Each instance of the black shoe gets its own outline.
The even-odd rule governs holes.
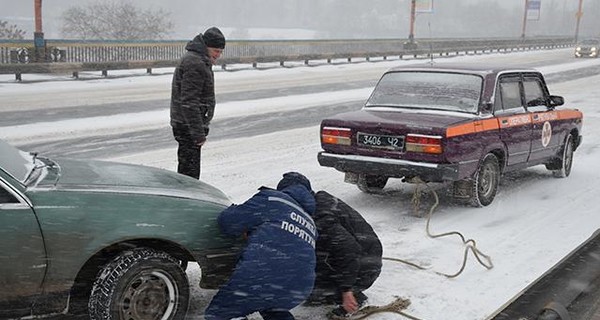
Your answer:
[[[339,306],[327,313],[327,318],[331,320],[334,320],[347,318],[351,316],[351,314],[346,311],[342,306]]]
[[[368,300],[368,297],[362,292],[358,292],[354,294],[354,295],[357,302],[358,306],[359,309],[366,305]]]

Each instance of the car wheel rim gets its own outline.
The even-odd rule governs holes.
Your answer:
[[[485,165],[482,169],[479,182],[479,194],[484,197],[488,197],[491,192],[492,192],[495,178],[493,172],[493,170],[488,166],[490,165]]]
[[[134,279],[128,283],[121,300],[119,306],[122,319],[133,319],[137,320],[156,319],[165,320],[172,316],[176,306],[178,294],[177,289],[172,278],[167,274],[161,271],[154,270],[141,273]]]

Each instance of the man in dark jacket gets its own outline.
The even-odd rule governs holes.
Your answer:
[[[316,224],[319,236],[316,244],[317,262],[315,288],[309,299],[309,304],[337,304],[341,306],[331,312],[337,316],[344,316],[355,312],[366,302],[367,298],[362,291],[370,287],[379,276],[382,266],[382,245],[378,237],[370,225],[357,211],[341,200],[324,191],[320,191],[315,194],[316,204],[316,211],[313,218]]]
[[[220,288],[205,311],[205,319],[210,320],[239,318],[258,311],[265,320],[289,320],[294,318],[289,310],[302,303],[311,292],[315,277],[315,246],[317,231],[311,216],[315,209],[315,201],[309,180],[298,172],[285,173],[276,190],[262,186],[258,193],[241,205],[232,205],[219,215],[218,222],[223,233],[232,236],[244,235],[247,239],[247,243],[232,275],[226,284]]]
[[[214,77],[212,66],[221,55],[225,46],[225,39],[219,28],[213,27],[208,29],[202,34],[198,35],[186,45],[186,52],[174,72],[172,83],[172,88],[170,112],[170,121],[175,139],[178,143],[178,173],[199,179],[200,173],[201,146],[205,143],[209,130],[209,124],[213,117],[215,108]]]

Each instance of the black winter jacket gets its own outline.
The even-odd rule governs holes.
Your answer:
[[[200,34],[191,41],[185,46],[187,51],[181,59],[179,64],[175,69],[172,82],[171,107],[170,107],[171,127],[180,129],[187,130],[194,141],[200,141],[204,139],[208,132],[208,126],[213,117],[215,108],[214,75],[212,69],[212,65],[208,56],[207,48],[202,39],[202,34]]]
[[[367,221],[354,209],[339,199],[324,191],[320,191],[315,194],[316,204],[316,211],[313,217],[319,235],[316,246],[317,256],[317,273],[336,274],[332,279],[336,282],[338,287],[342,292],[351,290],[362,273],[366,273],[378,275],[382,266],[382,245],[377,235]]]

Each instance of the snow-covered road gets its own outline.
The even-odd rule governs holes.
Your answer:
[[[472,208],[454,204],[440,185],[432,185],[440,195],[440,202],[431,219],[431,232],[458,231],[477,242],[478,249],[492,258],[494,268],[490,270],[481,267],[471,255],[461,276],[450,279],[436,272],[454,274],[461,266],[464,246],[457,237],[431,239],[425,232],[426,218],[415,216],[411,202],[415,186],[391,180],[382,195],[366,195],[354,186],[342,183],[343,173],[317,165],[316,154],[320,150],[317,126],[273,132],[250,137],[209,141],[203,150],[202,179],[224,190],[236,202],[244,201],[262,185],[274,186],[285,171],[300,171],[310,178],[315,189],[324,189],[341,198],[359,210],[373,226],[383,242],[385,256],[407,260],[429,268],[424,271],[386,260],[380,279],[367,292],[370,304],[380,305],[389,303],[397,296],[408,298],[412,303],[406,312],[421,319],[444,319],[463,320],[485,319],[600,228],[600,216],[597,209],[600,202],[600,143],[600,90],[600,75],[549,85],[552,94],[563,95],[567,106],[579,107],[584,113],[583,145],[575,154],[573,171],[568,179],[556,179],[542,166],[511,174],[502,178],[499,192],[493,204],[484,208]],[[238,101],[219,105],[216,117],[264,112],[259,107],[269,105],[280,110],[299,108],[306,105],[335,101],[366,99],[369,89],[354,89],[346,91],[279,97],[258,101]],[[96,130],[118,130],[123,126],[114,119],[85,118],[23,129],[18,126],[0,127],[0,138],[17,141],[34,138],[41,132],[46,135],[77,135]],[[217,88],[231,80],[253,83],[252,74],[261,79],[287,72],[291,74],[316,72],[353,74],[353,67],[367,74],[379,74],[389,67],[406,61],[388,61],[340,66],[325,66],[284,70],[241,71],[236,74],[217,73]],[[600,65],[600,60],[570,60],[571,50],[563,50],[461,57],[452,60],[509,62],[514,63],[564,54],[564,63],[538,66],[546,75]],[[83,83],[69,81],[60,83],[65,87],[90,86],[87,90],[116,96],[121,93],[117,83],[151,82],[150,89],[169,85],[170,75],[96,80]],[[172,170],[176,167],[175,147],[115,156],[108,151],[104,159],[154,166]],[[166,112],[153,111],[152,116],[125,114],[118,116],[130,126],[156,125],[166,127]],[[202,313],[214,291],[194,289],[189,319],[202,319]],[[327,309],[301,306],[293,310],[298,319],[323,319]],[[26,95],[20,84],[0,83],[0,102],[10,95]],[[199,276],[199,270],[192,265],[187,273],[195,283]],[[58,82],[30,84],[47,93],[45,86],[56,86]],[[379,314],[371,319],[399,319],[399,315]],[[432,197],[424,196],[422,210],[432,205]],[[375,71],[364,71],[375,66]]]

